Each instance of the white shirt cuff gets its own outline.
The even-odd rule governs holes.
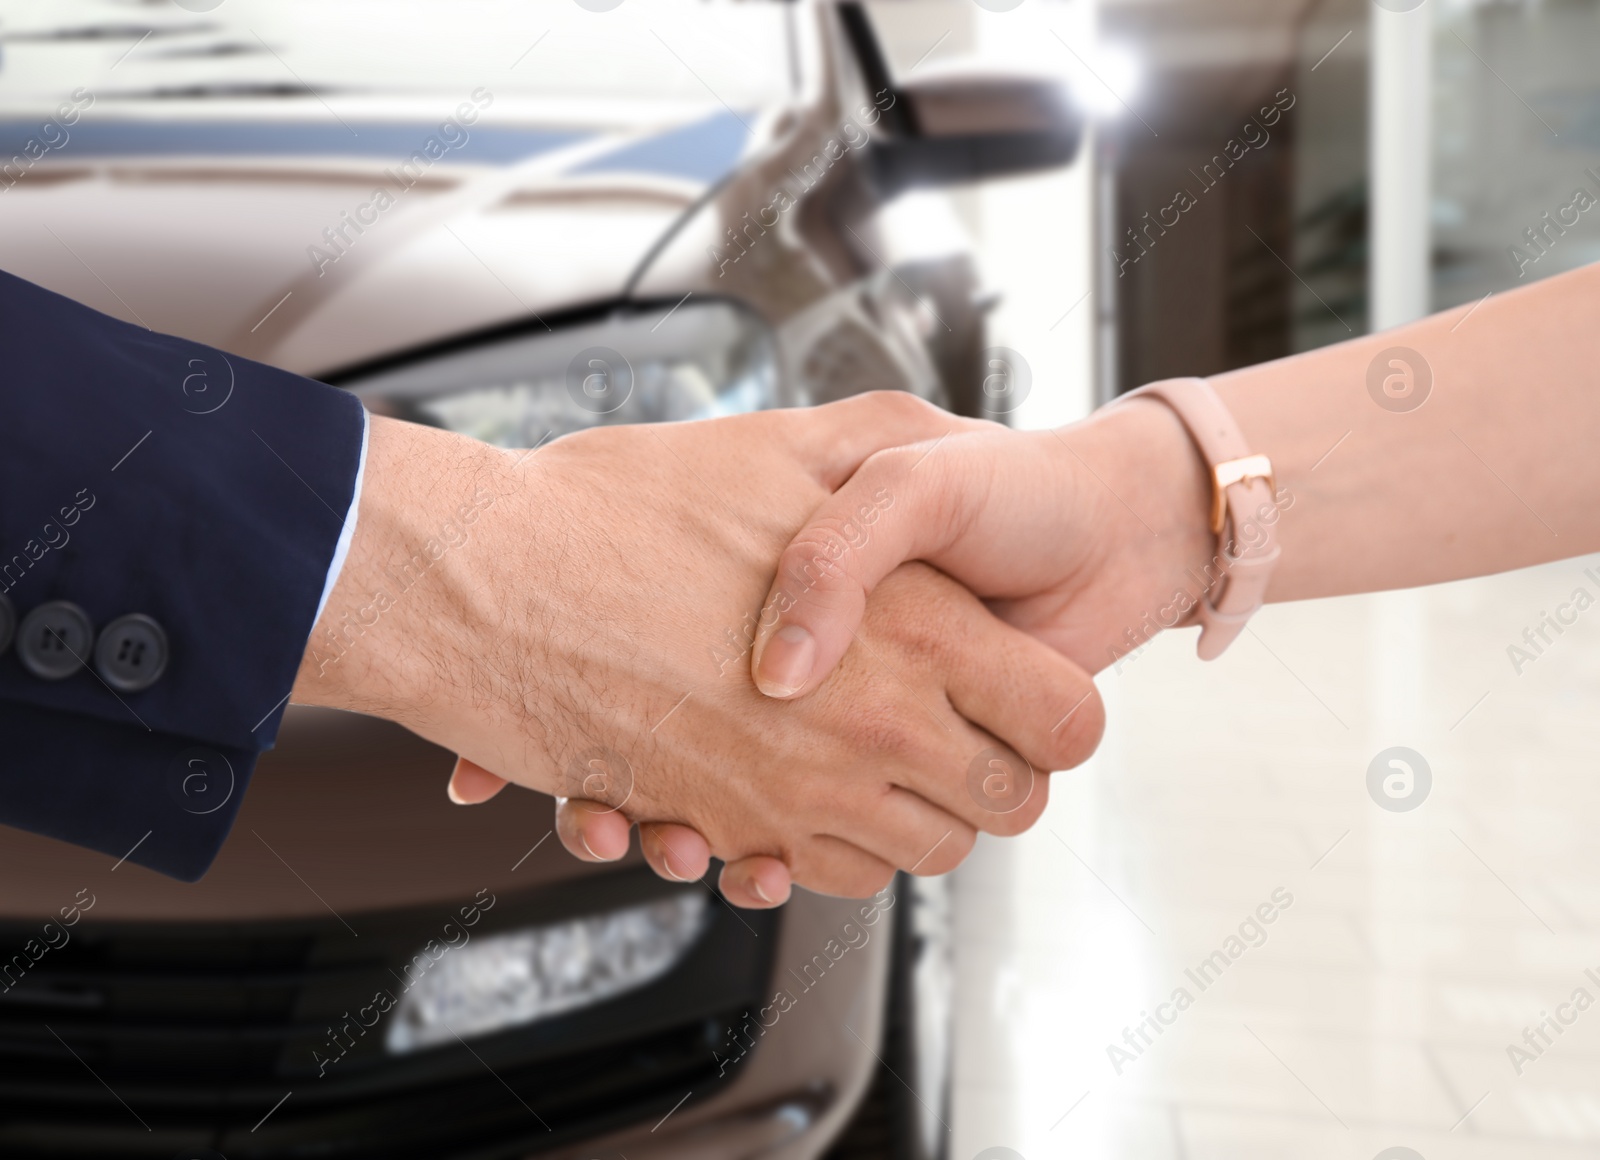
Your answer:
[[[356,476],[351,499],[328,571],[313,623],[318,621],[342,570],[352,541],[357,522],[367,456],[370,421],[368,412],[362,407],[363,425],[361,446]]]

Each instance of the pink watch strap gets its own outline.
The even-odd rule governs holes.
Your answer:
[[[1218,534],[1217,552],[1200,579],[1204,587],[1195,614],[1202,629],[1196,652],[1202,660],[1215,659],[1232,643],[1262,604],[1280,551],[1273,531],[1278,515],[1272,466],[1265,456],[1253,455],[1232,414],[1208,382],[1199,378],[1179,378],[1148,384],[1123,398],[1148,397],[1158,399],[1176,412],[1211,471],[1214,492],[1212,530]]]

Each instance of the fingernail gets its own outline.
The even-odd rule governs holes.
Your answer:
[[[758,877],[752,876],[750,883],[752,892],[762,901],[770,905],[774,904],[774,900],[764,890]]]
[[[672,864],[672,852],[669,846],[660,837],[654,837],[652,842],[660,856],[661,866],[666,876],[674,882],[683,882],[689,880],[684,876],[679,874]]]
[[[789,698],[800,692],[810,677],[816,652],[814,639],[806,629],[796,624],[788,624],[778,629],[768,640],[757,669],[756,682],[761,692],[772,698]]]
[[[598,861],[608,861],[608,859],[603,858],[592,849],[587,841],[586,835],[580,832],[579,837],[580,843],[587,854],[592,858]]]
[[[458,805],[464,805],[469,804],[458,794],[453,779],[447,783],[447,795],[452,802]]]

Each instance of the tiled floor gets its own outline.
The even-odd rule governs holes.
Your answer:
[[[1101,675],[1111,721],[1103,749],[1085,769],[1055,776],[1045,820],[1021,840],[985,842],[956,881],[959,989],[953,1160],[1004,1146],[1031,1160],[1217,1160],[1423,1157],[1427,1160],[1600,1156],[1600,845],[1591,837],[1600,821],[1600,602],[1516,674],[1506,648],[1581,587],[1600,599],[1584,560],[1422,591],[1270,607],[1220,662],[1201,665],[1188,632],[1158,640],[1120,672]],[[1406,813],[1381,808],[1367,790],[1369,762],[1391,745],[1419,751],[1433,771],[1424,802]],[[1559,1009],[1572,1023],[1518,1073],[1506,1049],[1581,988],[1595,1007]],[[1186,975],[1218,950],[1221,974]],[[1271,925],[1245,922],[1276,895]],[[1193,1001],[1159,1009],[1182,987]]]

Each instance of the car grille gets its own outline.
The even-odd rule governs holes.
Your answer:
[[[233,1160],[299,1157],[488,1160],[521,1156],[667,1113],[690,1092],[695,1103],[725,1085],[711,1054],[726,1029],[765,989],[774,916],[755,914],[741,921],[720,905],[701,939],[674,970],[646,988],[567,1015],[442,1048],[393,1057],[384,1050],[381,1020],[320,1076],[315,1051],[328,1057],[329,1025],[342,1027],[381,988],[398,997],[403,965],[454,911],[452,907],[354,918],[359,939],[338,921],[248,925],[78,924],[68,944],[47,952],[19,983],[0,996],[0,1155],[12,1160],[173,1156],[185,1150],[214,1150]],[[542,898],[502,899],[478,930],[514,929],[572,916],[573,893],[595,893],[582,882],[565,889],[559,910]],[[626,872],[595,881],[610,900],[588,899],[592,911],[663,894],[654,881]],[[40,925],[0,925],[0,947],[22,947]]]

